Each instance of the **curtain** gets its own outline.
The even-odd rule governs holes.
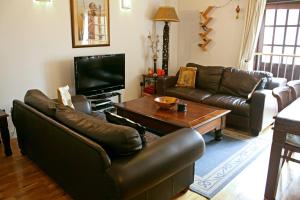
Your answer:
[[[242,69],[248,70],[252,70],[254,66],[250,66],[250,63],[253,58],[257,44],[257,42],[265,9],[267,0],[249,0],[246,12],[245,19],[245,23],[243,33],[239,58],[238,62],[238,66]]]

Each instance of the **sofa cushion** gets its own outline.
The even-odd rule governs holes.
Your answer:
[[[250,105],[247,103],[245,98],[238,97],[232,96],[223,95],[219,94],[216,94],[203,100],[203,103],[214,106],[222,108],[231,110],[231,113],[248,117],[250,116]]]
[[[269,87],[272,81],[273,74],[271,72],[261,71],[249,71],[250,74],[256,77],[261,78],[262,81],[261,82],[256,89],[257,90],[270,88]]]
[[[224,71],[221,82],[219,91],[218,93],[226,94],[234,96],[242,97],[248,99],[251,97],[251,93],[255,90],[259,83],[262,79],[260,76],[256,75],[255,76],[253,72],[232,68],[226,68]]]
[[[28,90],[26,94],[25,95],[24,100],[25,104],[27,104],[38,110],[44,114],[52,118],[54,118],[55,117],[56,107],[59,103],[47,97],[44,93],[39,90],[35,89],[31,89],[33,90]]]
[[[76,111],[68,107],[64,106],[58,106],[56,110],[56,118],[62,123],[79,133],[91,139],[102,146],[110,156],[118,156],[129,155],[137,152],[142,149],[142,144],[141,139],[137,131],[130,127],[112,124],[100,119],[96,117],[91,116],[81,112]]]
[[[212,93],[216,93],[218,91],[219,87],[223,72],[225,68],[226,67],[216,66],[204,66],[192,63],[188,63],[187,66],[193,67],[197,67],[196,87],[196,88],[206,90]]]
[[[183,99],[190,100],[196,102],[202,102],[202,100],[212,95],[210,92],[198,89],[186,88],[178,88],[174,87],[172,88],[168,88],[166,91],[166,95],[176,97]]]
[[[145,137],[146,127],[143,126],[138,123],[136,123],[127,118],[123,117],[113,113],[106,111],[105,112],[105,116],[107,121],[114,124],[126,126],[133,128],[138,131],[139,135],[140,133],[141,140],[143,145],[145,145],[146,141]]]

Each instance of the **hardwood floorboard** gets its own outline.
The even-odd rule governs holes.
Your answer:
[[[50,178],[42,171],[30,160],[25,156],[21,155],[18,149],[16,139],[12,139],[11,142],[13,153],[13,157],[5,157],[2,148],[2,144],[0,144],[0,200],[71,200],[71,198]],[[263,153],[254,161],[241,173],[234,179],[220,192],[211,200],[263,200],[264,191],[267,172],[270,148]],[[300,195],[299,187],[300,183],[300,175],[299,164],[290,162],[284,165],[278,189],[277,200],[300,200]],[[191,191],[186,192],[172,200],[204,200],[207,199]]]

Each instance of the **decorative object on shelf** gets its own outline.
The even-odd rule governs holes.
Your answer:
[[[208,24],[212,19],[213,18],[208,16],[208,15],[210,11],[214,8],[213,6],[209,6],[205,11],[201,12],[200,13],[200,25],[202,29],[202,32],[199,33],[200,36],[202,41],[199,45],[203,51],[205,51],[207,50],[206,46],[213,40],[207,37],[207,36],[212,30],[212,28],[210,28],[207,26]]]
[[[162,69],[157,69],[157,76],[165,76],[165,71]]]
[[[239,19],[240,8],[239,5],[237,5],[236,10],[236,19]]]
[[[239,6],[239,0],[237,0],[238,2],[238,4],[235,10],[236,14],[236,19],[239,19],[239,15],[241,10]]]
[[[165,23],[164,29],[163,32],[163,43],[162,62],[162,68],[165,72],[166,75],[168,75],[168,68],[169,50],[169,27],[168,23],[171,22],[179,22],[179,19],[177,15],[174,7],[160,7],[155,15],[153,19],[155,21],[164,21]]]
[[[174,97],[164,96],[160,97],[156,97],[154,100],[157,105],[162,109],[170,109],[174,107],[179,101],[180,100]]]
[[[153,76],[154,72],[154,70],[152,68],[148,68],[148,75]]]
[[[152,51],[153,65],[153,73],[156,74],[157,72],[157,61],[159,49],[158,50],[159,37],[158,35],[154,35],[149,33],[148,38],[150,42],[150,46]]]
[[[71,15],[72,37],[72,44],[73,48],[84,47],[107,46],[111,45],[110,44],[109,17],[109,0],[94,0],[90,1],[80,0],[71,0]]]

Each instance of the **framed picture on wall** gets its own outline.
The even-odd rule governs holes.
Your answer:
[[[73,48],[87,47],[106,46],[110,45],[109,7],[109,0],[70,0],[71,10],[71,17],[72,39],[72,44]]]

